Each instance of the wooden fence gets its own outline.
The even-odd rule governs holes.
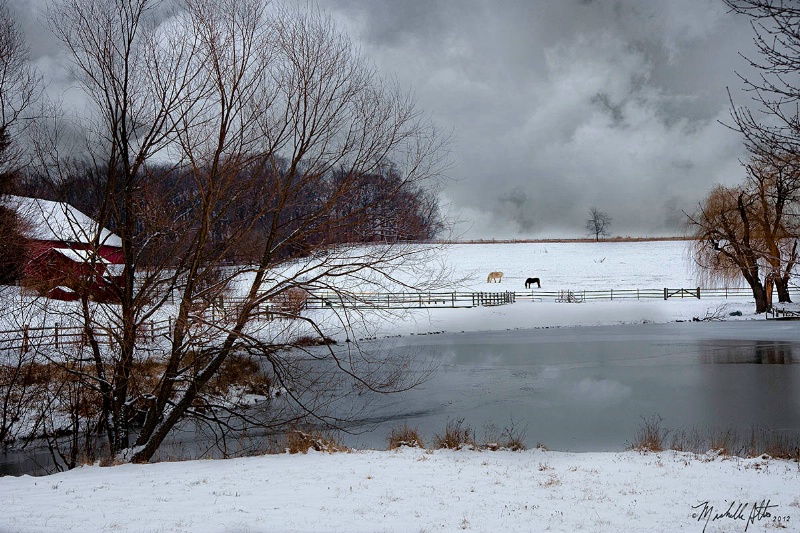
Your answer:
[[[60,324],[53,324],[52,326],[34,327],[25,325],[18,329],[0,331],[0,350],[18,350],[22,353],[28,353],[32,348],[56,350],[87,347],[89,342],[89,336],[87,331],[84,327],[76,326],[64,326]],[[159,322],[152,321],[141,324],[137,332],[137,338],[141,342],[150,343],[154,342],[161,336],[167,336],[171,333],[172,325],[171,320]],[[117,335],[109,329],[96,326],[92,330],[93,337],[100,345],[114,348],[117,342]]]
[[[309,293],[302,305],[302,309],[344,309],[363,310],[372,309],[465,308],[511,304],[520,301],[541,301],[570,302],[686,298],[753,298],[750,288],[733,288],[651,289],[613,289],[592,291],[563,289],[556,291],[533,290],[496,292],[440,292],[354,293],[344,294],[320,291]],[[18,350],[24,354],[34,346],[41,348],[59,349],[71,347],[85,347],[88,343],[88,336],[83,327],[55,325],[48,327],[32,327],[27,325],[15,330],[0,331],[0,350]],[[163,337],[169,337],[172,332],[172,320],[143,323],[136,333],[143,342],[152,343]],[[213,323],[219,319],[224,320],[227,310],[241,304],[241,300],[229,297],[223,306],[210,305],[201,312],[207,321]],[[281,312],[267,303],[256,309],[255,319],[273,320],[282,316]],[[114,348],[116,336],[108,329],[97,328],[93,330],[96,339],[103,345]],[[795,316],[793,312],[776,309],[771,312],[771,318]]]
[[[305,302],[305,308],[310,309],[343,308],[352,309],[402,309],[425,308],[464,308],[510,304],[515,302],[517,293],[509,291],[501,292],[410,292],[390,293],[386,292],[338,294],[332,291],[328,292],[310,292]]]

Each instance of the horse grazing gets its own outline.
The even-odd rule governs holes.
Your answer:
[[[487,283],[494,281],[494,282],[498,282],[498,283],[502,281],[503,273],[504,272],[495,271],[497,272],[490,272],[487,278]]]
[[[534,283],[536,284],[538,288],[541,288],[540,282],[540,278],[527,278],[525,282],[525,287],[526,289],[531,288]]]

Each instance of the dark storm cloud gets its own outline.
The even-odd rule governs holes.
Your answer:
[[[752,53],[751,32],[747,21],[727,13],[721,0],[653,2],[640,0],[552,1],[509,0],[502,2],[447,0],[432,2],[380,0],[332,0],[326,4],[344,19],[383,72],[395,73],[401,81],[414,88],[420,105],[431,112],[441,126],[452,129],[456,138],[453,154],[457,166],[445,193],[464,217],[475,221],[472,236],[530,236],[568,232],[580,235],[591,205],[608,212],[614,219],[615,234],[676,234],[684,210],[691,210],[715,182],[735,183],[743,176],[737,160],[743,153],[741,140],[718,122],[728,118],[727,86],[736,93],[740,83],[734,71],[746,67],[738,52]]]
[[[727,12],[721,0],[558,0],[401,0],[326,0],[321,7],[330,11],[384,74],[393,75],[415,92],[420,107],[430,112],[439,127],[454,134],[452,179],[444,190],[453,210],[474,224],[467,237],[531,237],[549,235],[580,236],[592,205],[612,215],[614,234],[676,234],[685,210],[691,210],[715,182],[736,183],[743,175],[737,159],[743,156],[741,139],[718,122],[728,120],[727,86],[745,104],[735,72],[747,68],[739,53],[753,54],[749,22]],[[32,57],[47,76],[53,93],[74,87],[62,68],[57,42],[43,27],[39,11],[45,0],[9,0],[30,38]],[[310,0],[289,0],[306,6]]]

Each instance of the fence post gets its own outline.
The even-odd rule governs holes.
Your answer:
[[[29,325],[25,324],[23,330],[23,344],[22,349],[24,353],[27,353],[29,349]]]
[[[702,298],[700,296],[700,287],[697,287],[696,292],[697,290],[697,299],[698,299]]]
[[[59,324],[57,323],[55,324],[54,325],[54,335],[55,347],[58,351],[59,347]]]
[[[668,289],[666,288],[664,288],[664,300],[667,300],[668,298]]]
[[[613,287],[610,291],[610,298],[613,302]]]

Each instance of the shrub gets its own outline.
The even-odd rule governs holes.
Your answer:
[[[736,432],[733,428],[729,428],[723,431],[710,432],[710,449],[722,455],[732,455],[735,450],[738,437]]]
[[[691,430],[682,430],[673,432],[670,448],[673,450],[683,452],[699,453],[703,451],[704,439],[698,429],[693,427]]]
[[[638,428],[635,439],[629,446],[630,449],[641,451],[647,451],[658,452],[664,450],[664,440],[669,433],[669,430],[662,428],[661,424],[664,419],[660,416],[655,414],[648,418],[642,417],[642,425]]]
[[[526,450],[525,437],[525,430],[518,430],[512,418],[509,425],[500,430],[495,424],[488,424],[484,429],[484,441],[483,448],[494,451],[501,449],[516,451]]]
[[[316,433],[308,433],[298,430],[290,430],[286,436],[287,443],[286,449],[290,454],[303,453],[307,453],[309,449],[319,451],[332,453],[336,452],[347,451],[347,448],[339,443],[333,438]]]
[[[412,428],[408,427],[405,423],[402,427],[393,427],[388,437],[388,449],[391,450],[404,446],[420,448],[424,448],[424,444],[416,427]]]
[[[472,447],[477,447],[475,441],[473,430],[468,426],[463,425],[463,419],[451,420],[447,422],[444,435],[436,435],[434,438],[434,447],[438,449],[459,449],[465,446]]]

